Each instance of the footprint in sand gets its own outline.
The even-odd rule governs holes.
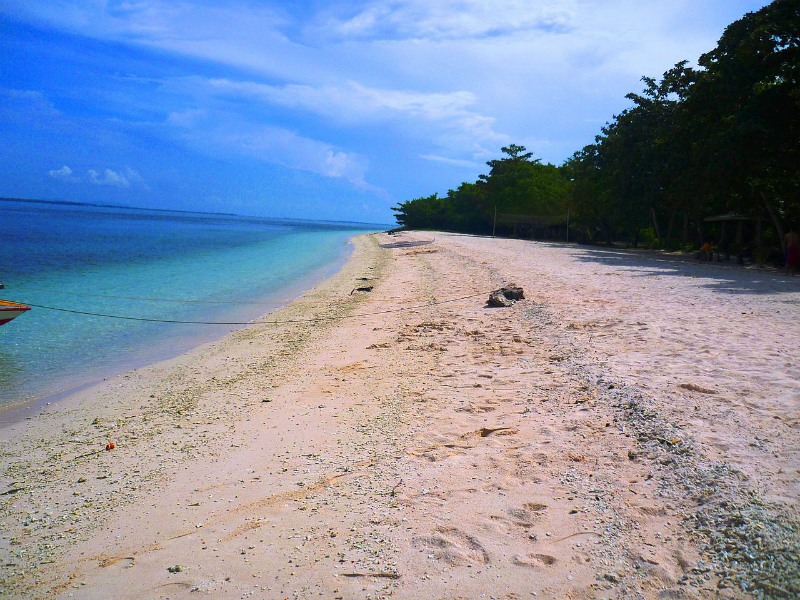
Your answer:
[[[123,568],[132,568],[135,564],[135,556],[129,556],[127,557],[107,557],[99,559],[99,566],[105,569],[110,567]]]
[[[413,457],[423,459],[429,462],[438,462],[454,456],[462,455],[466,453],[465,451],[473,448],[474,446],[453,444],[443,444],[417,450],[408,450],[407,454]]]
[[[412,543],[415,548],[431,554],[436,558],[454,566],[472,564],[486,564],[491,561],[487,552],[477,539],[455,528],[438,527],[433,535],[427,536],[420,536],[413,538]]]
[[[532,502],[530,503],[526,503],[520,508],[513,508],[508,510],[507,512],[515,524],[525,527],[532,525],[540,518],[542,513],[547,509],[547,504]]]
[[[461,407],[454,409],[458,412],[463,412],[475,414],[491,412],[495,411],[497,407],[487,404],[479,405],[470,403],[469,405]]]
[[[665,516],[668,514],[666,510],[661,507],[641,506],[637,506],[636,509],[641,513],[647,516],[651,516],[658,517]]]
[[[516,555],[512,560],[514,565],[532,568],[537,568],[543,566],[553,566],[558,562],[556,558],[550,555],[542,554],[529,554],[525,555]]]
[[[477,436],[478,437],[485,438],[491,436],[499,437],[504,436],[515,435],[519,433],[519,430],[511,427],[492,427],[494,428],[485,427],[481,428],[481,429],[462,434],[460,438],[464,439]]]

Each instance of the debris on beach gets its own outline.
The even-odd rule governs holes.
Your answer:
[[[522,287],[511,286],[507,286],[491,292],[486,306],[493,307],[511,307],[516,301],[524,299],[524,293]]]
[[[680,388],[699,393],[708,394],[716,394],[718,391],[711,389],[702,387],[693,383],[682,383],[677,386]]]
[[[353,295],[354,292],[371,292],[374,288],[374,286],[370,285],[366,285],[364,286],[360,286],[355,288],[351,291],[350,295]]]
[[[500,432],[507,432],[507,434],[514,433],[518,433],[518,431],[510,427],[497,427],[493,428],[483,427],[476,432],[480,438],[487,437],[495,433]]]
[[[389,249],[396,248],[408,248],[432,244],[436,240],[434,238],[430,240],[408,241],[401,241],[390,243],[383,244],[379,244],[381,248]]]

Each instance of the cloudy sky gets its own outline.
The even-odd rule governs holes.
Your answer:
[[[544,161],[559,164],[592,140],[605,122],[628,105],[625,93],[641,90],[641,76],[659,76],[679,60],[691,60],[714,47],[726,25],[769,3],[762,0],[109,0],[11,0],[0,2],[0,196],[120,203],[131,205],[232,212],[254,215],[392,222],[390,207],[400,201],[447,190],[486,172],[485,161],[500,157],[502,145],[522,144]]]

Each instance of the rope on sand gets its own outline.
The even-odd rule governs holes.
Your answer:
[[[233,321],[205,321],[173,320],[110,314],[85,311],[28,303],[29,306],[41,309],[80,315],[134,321],[161,323],[209,325],[242,326],[262,325],[276,325],[330,321],[348,318],[358,318],[388,314],[420,309],[469,299],[487,295],[489,292],[480,292],[444,300],[435,301],[425,304],[351,315],[337,316],[327,316],[302,319],[290,319],[279,321],[262,321],[258,320],[241,322]]]
[[[25,287],[25,292],[38,292],[50,294],[56,294],[69,295],[83,297],[93,297],[155,302],[197,304],[218,304],[222,305],[227,304],[260,305],[266,306],[284,304],[288,303],[288,301],[263,302],[259,301],[208,300],[183,299],[156,297],[119,295],[96,293],[89,294],[78,292],[39,288],[29,288]]]

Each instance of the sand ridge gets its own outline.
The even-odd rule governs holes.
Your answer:
[[[3,497],[3,586],[24,597],[134,598],[229,597],[300,598],[443,598],[748,597],[741,586],[775,597],[797,585],[798,569],[787,568],[797,547],[798,373],[792,359],[798,337],[800,284],[779,274],[701,265],[651,254],[442,234],[408,233],[358,237],[355,254],[339,274],[274,316],[276,321],[301,320],[280,327],[244,330],[174,361],[148,367],[89,390],[74,408],[51,411],[3,439],[4,483],[15,493]],[[524,287],[527,299],[509,308],[486,309],[487,292],[510,282]],[[751,553],[755,567],[732,562],[742,553]],[[107,439],[116,441],[116,450],[95,452]],[[313,315],[348,318],[303,323]]]

